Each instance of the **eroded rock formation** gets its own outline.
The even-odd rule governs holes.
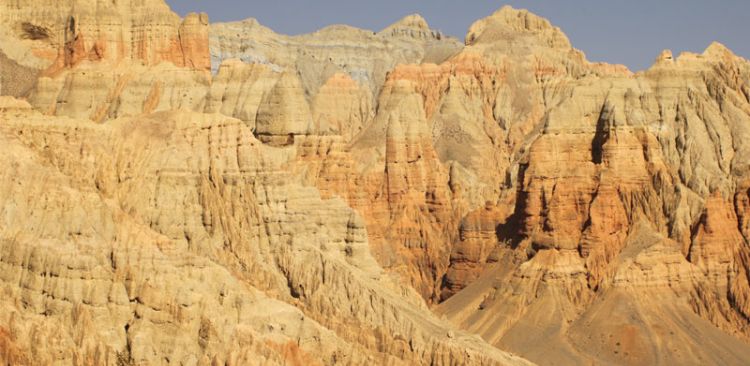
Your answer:
[[[662,52],[650,69],[633,74],[623,66],[588,62],[559,28],[531,13],[506,7],[472,25],[463,44],[432,29],[420,15],[409,15],[378,33],[339,25],[301,36],[282,36],[252,20],[210,25],[205,15],[176,16],[162,1],[0,1],[0,94],[0,127],[0,227],[0,361],[13,364],[527,364],[508,350],[539,364],[748,364],[750,355],[750,63],[716,42],[700,54]]]

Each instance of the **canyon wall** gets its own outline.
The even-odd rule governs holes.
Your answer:
[[[6,157],[0,178],[0,283],[5,294],[0,322],[0,361],[22,364],[214,364],[526,364],[507,350],[538,364],[747,364],[750,355],[750,63],[716,42],[700,54],[663,52],[649,69],[635,74],[623,66],[589,62],[560,29],[530,12],[505,7],[471,25],[463,43],[435,31],[418,15],[408,16],[379,32],[336,25],[302,36],[282,36],[252,20],[210,25],[205,15],[176,16],[162,1],[0,1],[0,94],[0,130]]]

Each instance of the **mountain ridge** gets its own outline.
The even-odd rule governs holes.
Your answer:
[[[200,13],[180,19],[160,0],[148,0],[136,11],[132,1],[100,4],[97,0],[36,1],[33,5],[0,0],[0,39],[0,70],[25,70],[1,73],[0,129],[4,155],[0,177],[0,288],[6,295],[0,306],[0,361],[21,364],[443,364],[744,364],[750,360],[750,143],[750,63],[716,42],[700,54],[663,52],[648,70],[633,73],[624,66],[589,62],[557,26],[527,11],[505,7],[470,26],[464,44],[431,29],[422,16],[410,15],[377,32],[336,25],[297,37],[278,34],[254,20],[212,24]]]

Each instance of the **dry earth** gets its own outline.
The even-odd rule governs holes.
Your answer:
[[[663,52],[648,71],[633,73],[623,66],[588,62],[558,27],[529,12],[505,7],[472,25],[463,42],[433,31],[420,15],[410,15],[379,32],[338,25],[298,37],[278,34],[253,20],[212,24],[204,13],[180,18],[161,0],[0,0],[0,197],[0,363],[14,365],[127,365],[364,364],[409,365],[750,364],[750,63],[716,42],[700,54]]]

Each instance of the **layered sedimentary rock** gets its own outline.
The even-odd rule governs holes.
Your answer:
[[[351,141],[370,121],[374,114],[371,93],[362,85],[353,80],[348,74],[336,73],[327,80],[319,90],[311,104],[313,121],[314,125],[313,130],[320,134],[340,135],[347,141]]]
[[[207,14],[190,14],[182,20],[161,0],[112,2],[93,0],[87,1],[60,1],[15,2],[5,1],[0,3],[0,19],[3,23],[0,39],[0,45],[9,61],[3,62],[4,68],[13,63],[18,63],[23,73],[42,74],[33,87],[20,83],[12,91],[6,87],[3,95],[28,96],[33,105],[46,113],[91,119],[95,121],[126,115],[149,113],[156,109],[197,108],[203,101],[209,81],[210,60],[208,38],[209,27]],[[190,91],[178,88],[178,84],[189,85]]]
[[[750,353],[750,63],[716,42],[700,54],[662,52],[650,69],[633,74],[623,66],[589,62],[560,29],[530,12],[506,7],[470,26],[464,45],[431,29],[422,16],[410,15],[377,33],[339,25],[301,36],[282,36],[253,21],[209,25],[204,15],[191,15],[180,21],[161,1],[129,2],[68,1],[21,4],[0,0],[0,93],[28,98],[0,100],[0,134],[7,158],[0,163],[0,286],[6,295],[0,305],[0,360],[10,363],[365,364],[510,364],[526,362],[497,349],[509,350],[540,364],[748,364]],[[484,339],[456,330],[456,325]]]
[[[430,28],[424,19],[416,14],[402,19],[378,33],[343,25],[333,25],[312,33],[296,36],[287,36],[276,33],[251,18],[240,22],[212,24],[210,32],[212,65],[215,71],[226,59],[240,59],[246,62],[266,64],[277,69],[294,69],[299,71],[304,89],[308,95],[314,95],[323,84],[336,73],[344,73],[368,88],[375,98],[385,79],[386,74],[398,64],[443,61],[461,48],[461,44],[455,39],[447,37]]]
[[[298,77],[290,73],[284,73],[265,97],[258,109],[255,131],[256,136],[262,141],[269,144],[278,146],[293,144],[296,135],[304,135],[311,131],[312,117],[308,104],[304,98],[303,92]]]
[[[499,346],[514,350],[537,362],[578,364],[588,362],[635,364],[665,362],[699,364],[703,362],[741,364],[747,361],[748,318],[746,314],[747,242],[738,229],[742,195],[734,192],[746,181],[745,127],[750,119],[748,100],[743,91],[749,64],[719,45],[713,44],[702,54],[684,54],[676,59],[664,52],[651,69],[633,76],[602,65],[585,65],[583,71],[568,67],[568,75],[557,72],[541,86],[550,102],[536,138],[520,154],[514,213],[496,225],[499,252],[478,280],[442,305],[440,311]],[[489,36],[505,40],[495,28],[487,35],[489,24],[500,21],[513,25],[528,14],[502,12],[473,26],[467,41],[495,52],[498,45],[482,45]],[[524,20],[523,25],[553,48],[566,44],[541,22]],[[460,260],[449,273],[460,273],[465,264]]]
[[[100,64],[89,64],[70,69],[56,76],[39,78],[36,86],[29,97],[29,101],[38,109],[47,114],[90,120],[100,122],[110,119],[176,109],[203,110],[212,80],[207,73],[179,67],[171,63],[164,63],[151,67],[131,63],[113,67]]]
[[[429,363],[524,363],[452,328],[435,317],[377,265],[369,253],[365,225],[359,215],[340,200],[322,200],[315,189],[295,183],[294,177],[280,169],[286,158],[260,143],[242,121],[221,116],[179,112],[116,120],[100,127],[85,121],[44,117],[15,100],[2,100],[2,139],[10,159],[3,159],[3,197],[2,278],[4,293],[2,325],[4,362],[23,364],[51,363],[142,364],[181,363],[207,364],[228,362],[240,364]]]
[[[442,286],[441,298],[447,299],[473,282],[482,274],[486,266],[498,261],[499,247],[497,241],[497,227],[506,221],[511,212],[495,205],[488,201],[485,206],[472,211],[462,219],[459,229],[459,235],[450,255],[451,266],[446,272]]]
[[[224,62],[218,72],[212,79],[210,88],[206,98],[205,112],[212,113],[219,113],[243,120],[251,129],[255,126],[259,108],[264,97],[274,86],[281,75],[268,66],[260,64],[248,64],[235,59]]]
[[[77,0],[20,2],[7,0],[0,3],[2,11],[1,19],[6,30],[31,48],[32,55],[52,63],[49,73],[54,73],[64,67],[70,67],[84,61],[100,61],[117,62],[125,60],[136,60],[152,66],[166,60],[178,65],[199,69],[209,69],[208,46],[208,20],[205,14],[191,14],[183,21],[162,1],[158,0],[109,2],[97,0]]]

